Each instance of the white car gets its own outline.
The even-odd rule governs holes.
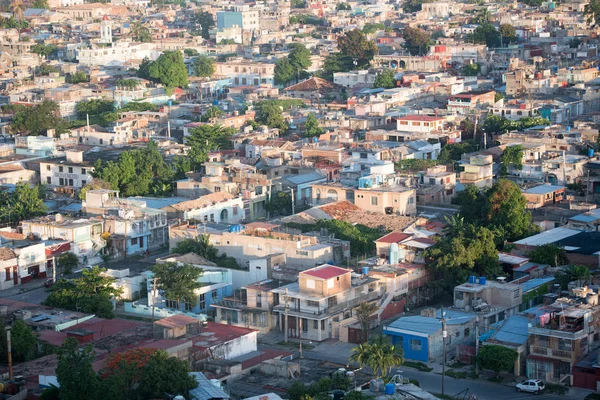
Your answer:
[[[538,394],[544,390],[545,389],[545,385],[543,381],[539,380],[528,380],[523,382],[516,385],[516,390],[519,392],[528,392]]]

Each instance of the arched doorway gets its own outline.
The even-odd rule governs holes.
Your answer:
[[[333,189],[329,189],[327,193],[327,198],[331,200],[336,201],[338,200],[338,195],[337,191]]]
[[[220,214],[220,222],[227,222],[228,220],[228,211],[227,209],[223,209]]]
[[[547,178],[549,184],[550,183],[552,185],[558,185],[558,180],[557,176],[553,174],[549,174]]]
[[[404,60],[400,60],[399,65],[400,69],[405,69],[406,67],[406,62]]]

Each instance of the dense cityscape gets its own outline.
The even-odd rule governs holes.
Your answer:
[[[15,400],[283,400],[450,400],[600,399],[600,87],[600,0],[460,0],[101,0],[8,0],[0,3],[0,397]]]

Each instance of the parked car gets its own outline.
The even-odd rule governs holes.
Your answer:
[[[47,288],[51,287],[55,283],[54,280],[55,279],[50,278],[45,281],[44,286]]]
[[[519,392],[528,392],[538,394],[542,392],[545,388],[545,385],[543,381],[539,380],[528,380],[523,382],[516,385],[516,390]]]

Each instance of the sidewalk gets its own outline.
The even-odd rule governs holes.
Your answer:
[[[0,298],[5,298],[10,297],[32,291],[43,287],[46,279],[39,279],[23,284],[7,289],[0,291]]]

